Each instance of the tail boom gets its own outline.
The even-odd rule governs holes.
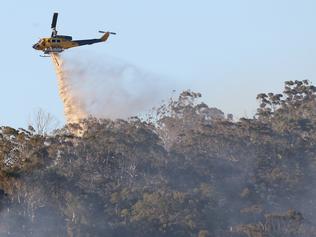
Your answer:
[[[98,39],[94,39],[80,40],[75,40],[71,42],[73,42],[77,44],[78,44],[78,46],[86,45],[90,45],[93,44],[107,41],[108,37],[109,39],[110,34],[114,34],[111,32],[101,32],[104,33],[102,37]]]

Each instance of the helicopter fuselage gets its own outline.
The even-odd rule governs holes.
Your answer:
[[[65,50],[70,48],[75,47],[86,45],[90,45],[96,43],[103,42],[107,40],[111,32],[105,32],[103,36],[101,38],[97,39],[74,40],[73,41],[71,36],[57,35],[55,37],[45,38],[40,39],[37,43],[32,46],[36,50],[40,50],[44,52],[44,54],[55,53],[59,53]]]
[[[90,45],[96,43],[103,42],[107,40],[111,34],[115,35],[117,33],[111,32],[98,31],[103,34],[102,38],[95,39],[73,40],[71,36],[63,35],[58,35],[56,28],[58,16],[58,14],[56,11],[53,15],[51,26],[52,33],[50,38],[44,38],[40,39],[37,43],[32,46],[35,50],[39,50],[44,52],[44,54],[49,54],[47,55],[48,57],[50,53],[60,53],[67,49],[80,46],[86,45]]]

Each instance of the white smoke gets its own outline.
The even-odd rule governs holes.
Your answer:
[[[56,60],[55,64],[59,82],[60,92],[65,108],[65,113],[68,122],[78,122],[79,119],[89,116],[114,119],[119,118],[125,119],[131,116],[137,115],[150,109],[157,104],[170,93],[173,89],[170,84],[142,70],[131,64],[122,62],[112,58],[103,59],[102,62],[85,57],[80,59],[76,58],[61,58],[55,55]]]

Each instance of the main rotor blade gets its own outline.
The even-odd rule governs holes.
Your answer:
[[[54,13],[51,26],[52,29],[55,29],[56,27],[58,15],[58,13]]]

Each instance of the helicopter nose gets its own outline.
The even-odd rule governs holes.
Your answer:
[[[37,49],[38,45],[39,44],[35,44],[32,46],[33,49]]]

